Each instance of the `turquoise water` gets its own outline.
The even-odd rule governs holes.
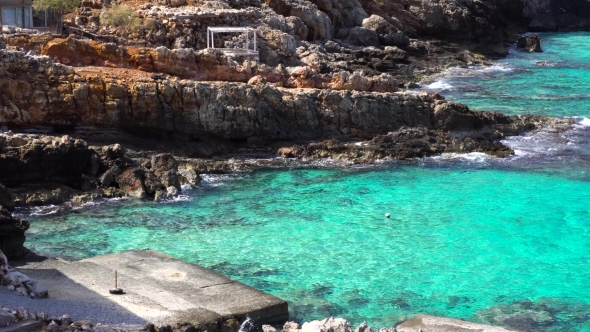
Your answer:
[[[565,33],[547,33],[541,34],[544,52],[528,54],[511,49],[508,58],[497,61],[494,66],[485,68],[455,69],[450,71],[451,77],[445,77],[430,85],[430,89],[444,94],[448,99],[465,103],[472,108],[493,111],[498,111],[508,114],[525,114],[529,113],[542,115],[563,117],[572,116],[590,116],[590,46],[590,32]]]
[[[590,127],[581,124],[571,131],[563,133],[544,132],[506,139],[505,143],[516,149],[516,156],[500,160],[480,154],[448,155],[411,162],[393,162],[370,168],[329,169],[325,168],[260,171],[239,176],[208,176],[197,190],[186,192],[185,200],[161,203],[134,201],[106,202],[74,211],[28,216],[32,226],[28,233],[28,246],[38,253],[78,259],[130,249],[150,248],[215,269],[243,282],[288,300],[292,319],[303,321],[339,315],[356,324],[366,321],[374,327],[391,326],[408,315],[423,313],[455,317],[517,328],[527,331],[590,331]],[[440,82],[454,87],[445,93],[476,108],[564,116],[590,116],[588,97],[590,77],[584,74],[590,64],[590,53],[572,45],[590,43],[590,34],[544,34],[546,54],[513,54],[492,70],[470,69],[472,77],[447,77]],[[547,61],[560,66],[536,68],[533,61]],[[575,85],[571,79],[552,79],[568,72],[579,79]],[[472,92],[458,92],[468,85]],[[558,61],[560,53],[567,59]]]

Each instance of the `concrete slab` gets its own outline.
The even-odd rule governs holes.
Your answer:
[[[127,287],[131,290],[140,292],[144,295],[153,294],[154,290],[162,290],[162,294],[153,297],[166,306],[173,306],[178,310],[185,308],[200,308],[219,314],[224,320],[230,317],[243,318],[247,315],[259,322],[280,322],[288,319],[288,310],[286,302],[276,297],[236,281],[224,275],[197,265],[188,263],[158,252],[149,250],[134,250],[111,255],[101,256],[85,260],[121,273],[139,281]]]
[[[111,312],[106,319],[114,320],[110,324],[137,323],[142,320],[151,322],[157,325],[189,323],[202,326],[220,326],[224,320],[234,317],[241,321],[248,315],[258,324],[264,324],[272,322],[285,322],[288,318],[287,302],[276,297],[238,282],[224,275],[197,265],[184,262],[158,252],[147,250],[135,250],[73,262],[58,260],[49,260],[24,264],[18,268],[32,278],[40,281],[49,288],[49,300],[60,301],[61,305],[78,301],[86,307],[85,312]],[[118,286],[127,293],[123,295],[110,295],[107,290],[114,288],[114,270],[118,272]],[[69,314],[74,319],[94,318],[92,316],[78,317],[65,310],[55,315]],[[115,309],[120,317],[112,315]]]

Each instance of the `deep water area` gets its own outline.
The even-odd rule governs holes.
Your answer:
[[[428,83],[429,89],[477,109],[519,114],[529,113],[578,119],[574,129],[564,132],[547,130],[503,140],[517,152],[504,160],[477,153],[464,155],[450,154],[408,162],[391,161],[378,166],[338,168],[330,167],[261,171],[229,176],[204,176],[200,188],[184,192],[180,199],[165,202],[107,201],[78,209],[46,214],[52,209],[19,211],[31,221],[26,245],[39,254],[79,259],[131,249],[149,248],[214,269],[247,284],[288,300],[293,320],[306,321],[339,315],[357,325],[366,320],[373,327],[391,326],[407,316],[418,313],[454,317],[530,331],[590,331],[590,140],[590,47],[590,33],[542,34],[544,53],[522,53],[515,51],[491,67],[455,69]]]

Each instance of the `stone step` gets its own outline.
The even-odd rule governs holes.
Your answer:
[[[34,320],[25,320],[20,322],[12,324],[9,326],[0,328],[0,332],[21,332],[40,331],[42,327],[42,323],[38,321]]]

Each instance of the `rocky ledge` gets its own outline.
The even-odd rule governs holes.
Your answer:
[[[281,332],[370,332],[374,331],[379,332],[444,332],[448,331],[475,332],[507,332],[511,331],[516,332],[516,330],[509,330],[499,327],[475,323],[456,319],[432,316],[420,314],[410,319],[404,321],[393,327],[374,330],[364,322],[353,330],[351,324],[344,319],[331,317],[323,320],[319,320],[303,323],[301,326],[294,322],[286,322]],[[276,332],[277,330],[270,326],[266,325],[262,328],[264,332]]]

